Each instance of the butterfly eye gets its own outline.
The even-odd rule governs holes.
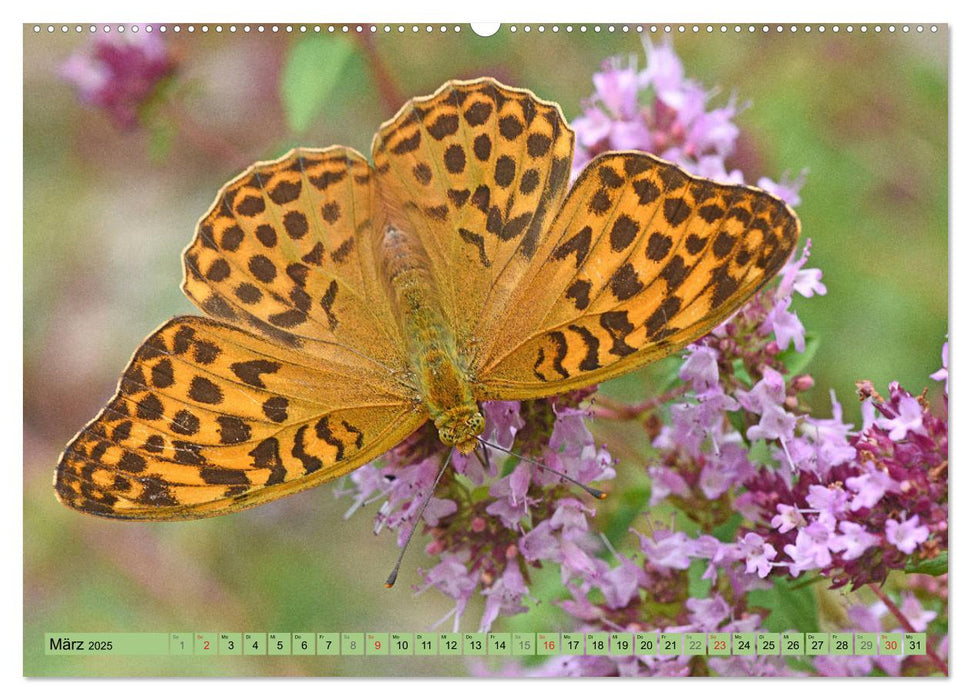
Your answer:
[[[465,425],[476,434],[478,434],[484,429],[485,425],[484,419],[482,415],[477,413],[465,419]]]

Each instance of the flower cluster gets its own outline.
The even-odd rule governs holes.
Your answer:
[[[141,109],[155,94],[161,82],[175,72],[177,64],[166,43],[157,31],[147,31],[147,25],[133,25],[132,29],[125,33],[115,32],[98,36],[80,51],[71,55],[59,68],[61,77],[75,86],[82,102],[104,110],[119,128],[130,129],[137,126]]]
[[[603,447],[596,446],[584,420],[585,412],[577,407],[585,392],[555,399],[525,402],[489,402],[482,404],[487,426],[481,438],[489,447],[467,456],[453,453],[451,468],[436,479],[449,453],[432,427],[421,430],[383,458],[381,466],[368,465],[351,473],[351,485],[338,491],[338,496],[351,495],[356,499],[347,516],[365,503],[385,499],[375,519],[375,533],[386,527],[397,532],[398,544],[403,547],[416,523],[422,503],[429,500],[421,516],[430,539],[425,551],[439,562],[423,574],[425,582],[422,590],[434,587],[456,602],[450,613],[456,631],[470,598],[484,596],[484,613],[478,628],[487,632],[497,617],[526,611],[524,600],[529,594],[530,569],[548,565],[561,566],[565,579],[574,571],[585,571],[596,565],[597,541],[589,531],[588,520],[596,511],[577,497],[578,489],[561,478],[560,473],[582,484],[614,478],[611,456]]]
[[[577,142],[573,166],[574,177],[595,156],[605,151],[634,149],[650,152],[679,165],[695,175],[733,184],[741,184],[746,180],[740,170],[727,168],[726,161],[733,152],[740,132],[733,120],[740,110],[735,98],[731,96],[725,105],[708,110],[708,103],[713,94],[696,81],[686,77],[682,63],[669,42],[657,46],[646,40],[647,66],[638,71],[636,57],[629,58],[627,63],[616,57],[605,62],[602,70],[592,76],[596,92],[584,102],[582,115],[571,123]],[[798,193],[804,179],[802,175],[795,180],[777,182],[765,177],[759,179],[757,185],[796,207],[800,203]]]
[[[422,518],[436,564],[424,574],[423,590],[434,587],[454,600],[454,628],[474,595],[486,598],[479,629],[489,630],[498,618],[527,611],[533,570],[553,566],[564,592],[556,604],[575,621],[577,631],[754,631],[774,623],[766,595],[787,596],[818,577],[831,588],[867,586],[879,603],[853,600],[843,624],[857,631],[920,630],[946,611],[946,581],[916,573],[895,586],[896,601],[880,588],[892,571],[938,571],[947,551],[947,421],[925,400],[892,383],[885,399],[866,381],[857,386],[863,405],[863,427],[855,430],[833,393],[830,416],[811,416],[803,395],[815,384],[802,370],[811,354],[810,339],[791,302],[827,294],[820,270],[807,266],[812,244],[807,240],[800,254],[783,267],[775,284],[760,291],[730,319],[685,350],[674,387],[655,400],[619,411],[582,393],[549,401],[486,403],[486,442],[519,454],[501,459],[494,448],[484,458],[455,456],[453,468],[434,484],[446,454],[432,430],[415,436],[378,465],[352,474],[354,506],[385,497],[375,523],[395,530],[402,544],[415,525],[420,502],[435,489]],[[599,152],[614,148],[652,151],[700,176],[742,182],[743,174],[726,166],[738,135],[735,100],[720,108],[707,109],[709,93],[686,75],[670,45],[647,46],[647,68],[611,59],[593,79],[596,90],[573,125],[578,139],[575,172]],[[651,484],[649,507],[682,520],[631,528],[630,548],[622,553],[596,530],[592,505],[538,462],[584,483],[614,477],[610,455],[595,443],[585,423],[584,407],[601,418],[636,419],[645,430],[655,456],[645,468]],[[798,675],[784,657],[631,656],[556,657],[529,672],[544,675]],[[943,670],[943,662],[907,658],[818,657],[814,669],[823,676]],[[801,180],[777,183],[762,177],[758,185],[797,206]],[[947,346],[942,367],[932,378],[944,382],[946,408]]]

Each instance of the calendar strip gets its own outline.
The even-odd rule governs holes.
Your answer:
[[[926,654],[926,634],[905,632],[871,633],[861,632],[811,633],[791,632],[653,632],[428,633],[374,632],[183,632],[161,633],[47,633],[44,640],[45,655],[54,656],[146,656],[351,656],[374,657],[414,656],[689,656],[807,656],[830,655],[867,656],[921,656]]]

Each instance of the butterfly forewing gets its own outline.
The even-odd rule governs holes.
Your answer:
[[[351,149],[336,146],[325,150],[297,149],[278,160],[255,165],[223,188],[208,214],[199,223],[196,238],[185,254],[185,293],[204,312],[227,321],[244,325],[278,344],[320,354],[321,342],[355,349],[390,371],[403,371],[403,345],[381,281],[375,252],[381,223],[373,214],[373,173],[365,158]]]
[[[539,100],[531,92],[507,87],[489,79],[448,82],[432,96],[413,100],[377,132],[372,149],[383,202],[400,228],[418,237],[427,254],[442,304],[469,365],[476,366],[476,344],[481,335],[477,327],[506,308],[522,274],[528,269],[565,194],[572,160],[573,136],[556,104]]]
[[[480,377],[487,395],[514,398],[550,394],[602,381],[674,352],[722,322],[776,274],[793,250],[799,231],[798,220],[785,204],[763,191],[743,186],[719,184],[690,176],[676,166],[643,153],[606,153],[592,161],[581,174],[543,242],[537,263],[502,319],[489,361]]]

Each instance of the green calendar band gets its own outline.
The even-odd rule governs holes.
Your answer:
[[[316,633],[312,632],[191,632],[153,633],[46,633],[43,641],[45,654],[51,656],[83,655],[88,656],[296,656],[300,655],[380,657],[399,656],[723,656],[791,656],[810,657],[820,655],[873,656],[921,656],[927,653],[926,633],[802,632],[654,632],[431,633],[373,632]]]

